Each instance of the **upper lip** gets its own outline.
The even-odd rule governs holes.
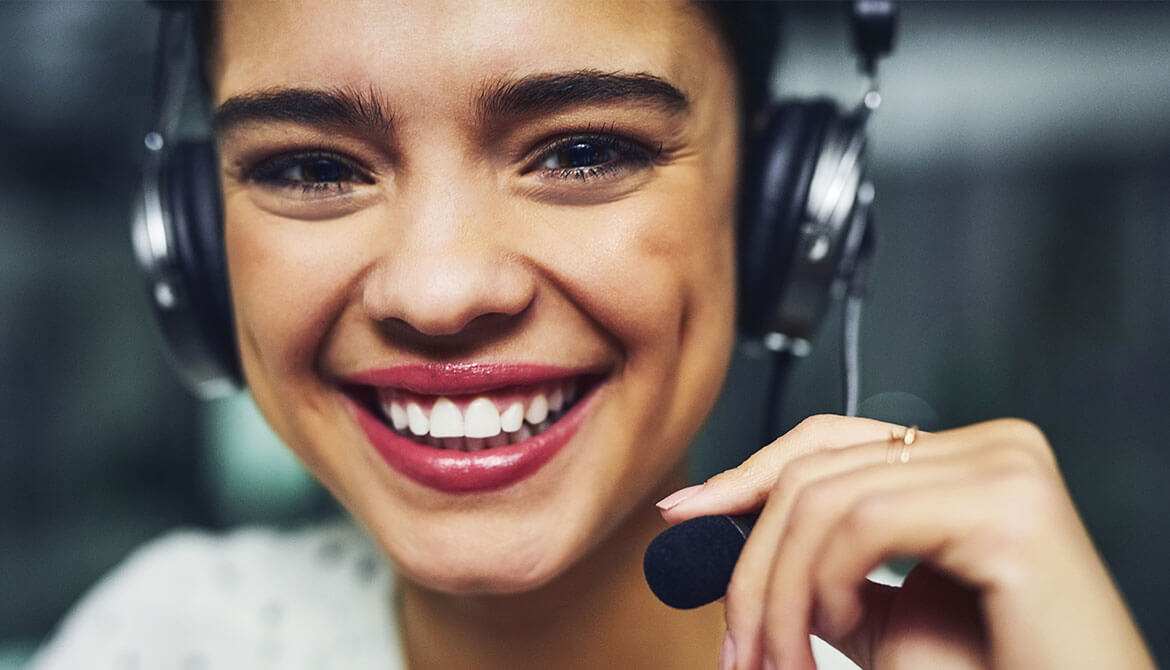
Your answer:
[[[346,376],[346,381],[350,383],[380,387],[398,388],[420,394],[435,395],[462,395],[480,393],[506,387],[535,384],[596,373],[595,369],[531,363],[422,363],[367,370]]]

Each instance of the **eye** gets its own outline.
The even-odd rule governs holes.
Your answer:
[[[658,151],[618,136],[606,134],[593,135],[575,135],[555,141],[541,150],[530,170],[539,172],[545,177],[553,179],[570,179],[584,181],[601,177],[616,177],[624,171],[629,172],[649,166],[658,155]]]
[[[573,138],[569,143],[555,149],[544,161],[539,167],[546,169],[565,169],[591,167],[612,161],[620,156],[612,145],[594,140]]]
[[[338,156],[318,153],[299,153],[279,156],[262,161],[247,171],[247,178],[259,184],[275,188],[299,188],[304,194],[326,194],[330,192],[343,193],[351,189],[354,184],[370,184],[374,181],[348,160]]]

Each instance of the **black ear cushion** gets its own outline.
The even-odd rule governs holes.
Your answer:
[[[838,113],[835,104],[826,100],[779,103],[769,110],[759,131],[751,134],[741,177],[740,210],[738,226],[739,326],[741,332],[750,336],[764,335],[771,327],[788,280],[805,211],[810,186],[827,128]]]
[[[192,331],[179,345],[184,350],[176,352],[183,365],[198,368],[199,376],[218,376],[240,383],[241,375],[234,335],[222,227],[222,201],[219,188],[216,156],[211,141],[183,141],[170,147],[163,169],[162,179],[185,297],[192,312]]]

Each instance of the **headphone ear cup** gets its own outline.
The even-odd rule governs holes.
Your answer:
[[[179,308],[188,312],[177,325],[164,326],[174,354],[183,372],[196,389],[215,389],[202,395],[219,395],[223,389],[241,386],[242,377],[235,341],[223,238],[222,203],[219,186],[216,154],[210,141],[181,141],[170,147],[162,166],[160,183],[173,240],[179,287]]]
[[[773,329],[791,272],[802,225],[806,215],[810,185],[820,157],[827,127],[837,114],[835,104],[825,100],[778,103],[768,110],[759,131],[752,134],[742,176],[737,250],[739,293],[738,319],[740,332],[749,337],[761,336]]]

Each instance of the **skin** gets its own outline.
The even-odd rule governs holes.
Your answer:
[[[256,404],[283,440],[365,527],[397,566],[412,664],[422,667],[467,667],[469,663],[426,655],[448,653],[486,667],[541,667],[575,657],[582,667],[647,667],[661,650],[632,643],[632,632],[667,613],[640,581],[640,553],[652,535],[666,527],[651,503],[683,483],[682,456],[720,389],[732,343],[734,211],[738,133],[731,61],[702,13],[687,5],[612,3],[568,5],[558,12],[427,2],[405,7],[376,3],[346,11],[321,3],[244,3],[224,5],[212,75],[215,103],[276,87],[370,90],[394,116],[391,132],[284,122],[247,124],[219,133],[226,243],[241,359]],[[423,487],[393,471],[374,453],[348,409],[337,379],[362,370],[430,361],[543,363],[600,369],[609,375],[601,396],[572,442],[538,473],[506,489],[454,496]],[[688,111],[676,115],[642,103],[583,104],[553,113],[480,121],[474,101],[496,81],[583,69],[661,76],[690,97]],[[584,128],[608,128],[661,151],[653,165],[622,171],[612,178],[553,180],[528,170],[533,146]],[[248,168],[274,154],[322,147],[367,166],[370,183],[346,184],[347,192],[305,201],[300,191],[274,189],[249,178]],[[663,622],[665,635],[691,641],[678,647],[678,667],[714,665],[721,629],[717,607]],[[417,643],[432,638],[457,639],[470,649]],[[565,48],[580,43],[582,25],[589,25],[587,49]],[[580,603],[572,618],[564,615],[564,602]],[[662,26],[647,38],[643,25]]]
[[[357,91],[393,115],[388,127],[272,121],[235,124],[219,132],[227,253],[241,359],[254,399],[272,426],[302,461],[371,533],[401,576],[398,605],[410,667],[713,667],[721,650],[723,667],[811,667],[807,634],[815,630],[869,667],[985,667],[1008,668],[1073,667],[1153,667],[1070,502],[1041,433],[1024,422],[995,422],[920,437],[909,464],[886,464],[891,425],[860,419],[817,416],[765,448],[745,464],[653,507],[652,502],[682,485],[684,452],[718,394],[730,352],[734,319],[733,251],[739,132],[732,62],[703,13],[686,3],[559,3],[553,11],[530,12],[522,3],[332,4],[228,2],[222,7],[210,72],[215,104],[279,88]],[[545,363],[594,369],[608,375],[595,406],[570,444],[535,475],[502,490],[454,495],[426,488],[396,473],[374,453],[349,410],[339,379],[362,370],[431,361]],[[719,605],[679,614],[653,601],[640,576],[640,555],[652,536],[667,525],[702,514],[764,510],[737,569],[726,602],[727,636]],[[685,113],[635,99],[583,103],[541,112],[483,118],[476,104],[486,89],[528,76],[581,70],[652,74],[682,91],[689,101]],[[599,128],[654,149],[654,160],[628,163],[602,177],[564,180],[541,168],[550,138]],[[278,186],[258,178],[256,167],[277,156],[311,150],[342,156],[360,169],[321,192]],[[892,553],[926,560],[901,592],[865,586],[864,573]]]
[[[903,464],[902,428],[866,419],[814,415],[741,465],[658,503],[671,523],[706,514],[760,512],[760,517],[734,571],[725,602],[727,622],[722,668],[814,668],[807,635],[815,632],[865,668],[1045,668],[1100,667],[1153,668],[1153,662],[1067,494],[1048,443],[1037,427],[1019,419],[1002,419],[932,434],[920,433]],[[921,559],[900,590],[865,582],[867,573],[891,555]]]

